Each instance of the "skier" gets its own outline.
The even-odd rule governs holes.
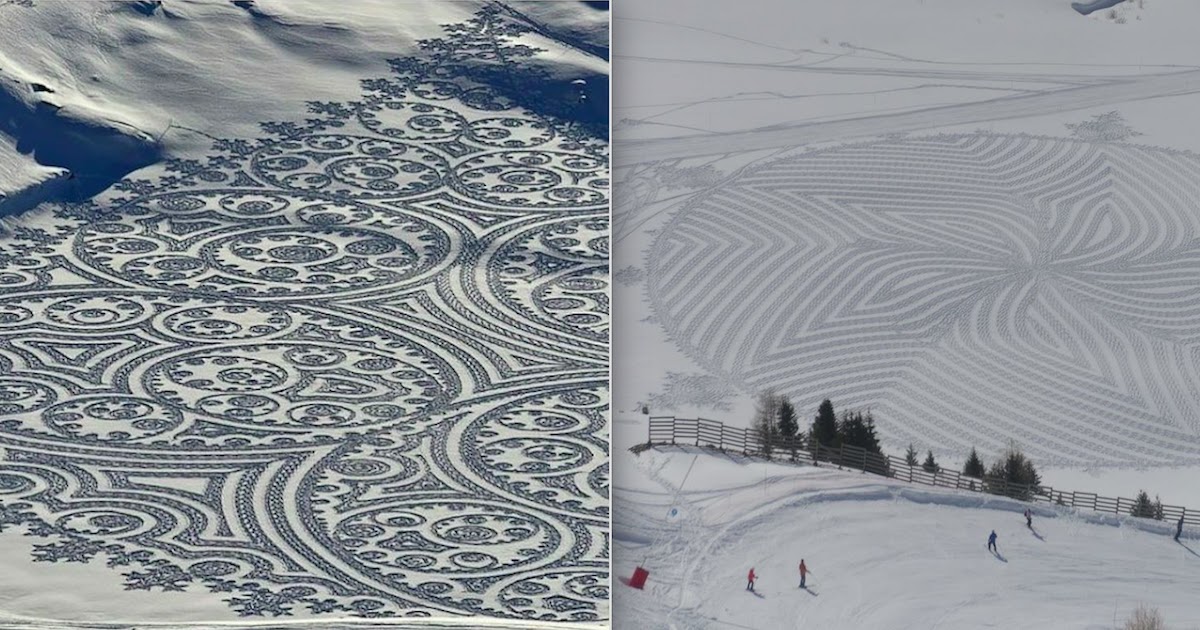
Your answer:
[[[988,549],[994,553],[998,553],[996,546],[997,535],[993,529],[988,539]]]
[[[1031,520],[1032,516],[1031,511],[1027,508],[1024,513],[1027,523],[1028,528],[1032,529]]]
[[[1177,527],[1174,539],[1177,543],[1178,542],[1182,533],[1184,522],[1184,516],[1181,516],[1177,523]]]
[[[801,578],[799,586],[801,588],[806,588],[805,583],[807,575],[809,571],[805,563],[804,559],[801,559],[799,566],[799,570]]]
[[[756,576],[753,566],[749,571],[748,578],[748,583],[746,589],[750,591],[754,591],[754,584]]]

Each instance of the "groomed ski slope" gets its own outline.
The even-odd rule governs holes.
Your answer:
[[[641,473],[617,478],[615,574],[628,577],[641,561],[651,573],[644,592],[616,583],[616,628],[820,628],[824,629],[977,628],[1109,629],[1119,626],[1140,601],[1160,609],[1170,628],[1200,628],[1200,541],[1193,538],[1174,543],[1168,525],[1037,506],[1031,533],[1021,514],[1028,505],[990,496],[927,489],[837,469],[771,465],[695,451],[649,451],[616,469]],[[803,557],[810,568],[809,592],[798,589],[797,563]],[[746,573],[753,566],[759,577],[755,595],[745,590]],[[997,531],[1000,559],[985,549],[990,530]],[[682,493],[672,496],[694,458],[695,464]]]

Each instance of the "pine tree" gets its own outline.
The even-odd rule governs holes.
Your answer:
[[[1161,500],[1157,494],[1153,506],[1153,518],[1157,520],[1164,520],[1164,515],[1163,506]]]
[[[873,462],[873,472],[881,474],[885,476],[892,476],[892,472],[889,460],[883,453],[877,432],[874,418],[872,413],[868,411],[865,417],[865,421],[863,427],[863,448],[875,456],[870,458]]]
[[[831,447],[838,447],[838,427],[837,420],[831,400],[827,399],[820,404],[817,415],[814,419],[810,432],[813,445],[819,444]]]
[[[905,454],[905,461],[908,466],[913,467],[918,466],[917,452],[911,442]]]
[[[872,414],[869,410],[866,415],[864,430],[864,442],[863,447],[871,452],[882,455],[882,449],[878,438],[875,421]]]
[[[790,450],[792,459],[796,460],[796,452],[799,445],[799,420],[793,405],[787,397],[783,397],[779,407],[778,430],[782,444],[786,446]]]
[[[1008,495],[1021,500],[1030,500],[1040,487],[1040,477],[1036,471],[1032,462],[1014,444],[1010,446],[1001,459],[994,463],[989,473],[989,491],[998,494],[1003,494],[1006,486]]]
[[[862,441],[864,430],[862,423],[861,415],[848,410],[843,410],[838,423],[838,434],[840,443],[846,445],[860,447]]]
[[[936,474],[940,470],[940,466],[936,462],[931,450],[927,451],[927,456],[922,466],[922,467],[926,472]]]
[[[1136,517],[1153,518],[1154,514],[1154,506],[1147,492],[1141,489],[1136,498],[1134,506],[1130,510],[1130,514]]]
[[[970,477],[981,478],[985,475],[985,467],[975,448],[973,446],[970,453],[963,470],[963,474]]]

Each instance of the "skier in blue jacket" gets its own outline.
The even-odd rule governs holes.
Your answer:
[[[988,539],[988,549],[993,552],[998,553],[996,546],[997,535],[993,529]]]

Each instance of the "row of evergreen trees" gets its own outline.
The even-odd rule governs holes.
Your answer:
[[[832,402],[826,398],[820,405],[806,433],[801,430],[800,420],[795,408],[788,397],[769,390],[758,396],[752,428],[761,445],[762,454],[769,456],[777,450],[788,450],[794,460],[799,451],[808,451],[818,444],[833,448],[839,448],[843,445],[855,446],[882,456],[874,419],[870,412],[843,410],[839,416],[835,411]]]
[[[1029,499],[1040,490],[1041,479],[1032,461],[1014,444],[1010,444],[1009,449],[988,469],[973,446],[961,474],[965,476],[978,479],[984,488],[995,493],[1006,493],[1019,498]],[[910,444],[905,456],[906,464],[911,467],[919,466],[928,473],[939,473],[942,467],[937,463],[932,451],[928,451],[925,460],[918,465],[916,449]],[[972,489],[975,482],[971,482]]]
[[[1152,501],[1145,490],[1141,490],[1135,500],[1135,504],[1130,511],[1131,516],[1163,520],[1164,518],[1164,512],[1162,503],[1158,496]]]
[[[963,474],[974,478],[985,478],[985,487],[988,491],[998,494],[1005,493],[1021,500],[1030,500],[1041,490],[1041,479],[1033,463],[1013,442],[1008,448],[988,469],[973,446],[964,467]]]
[[[760,394],[757,400],[752,428],[761,446],[762,454],[769,457],[777,450],[789,451],[794,460],[800,451],[812,451],[817,444],[836,449],[845,445],[857,447],[878,455],[886,467],[872,412],[845,410],[838,414],[829,398],[821,402],[807,432],[803,432],[796,409],[787,396],[769,390]],[[986,490],[998,493],[1007,493],[1018,498],[1029,499],[1040,490],[1041,479],[1032,461],[1013,443],[988,469],[976,450],[972,448],[963,470],[964,475],[978,479]],[[936,473],[942,469],[929,449],[923,462],[918,462],[918,454],[911,444],[905,456],[907,465],[914,467],[920,466],[925,472]]]
[[[1014,444],[1010,444],[1009,449],[988,469],[973,446],[961,474],[965,476],[978,479],[984,488],[995,493],[1006,493],[1019,498],[1029,499],[1040,490],[1041,479],[1032,461]],[[932,451],[928,451],[923,462],[918,463],[918,451],[910,444],[905,455],[906,464],[911,467],[920,467],[927,473],[939,473],[942,467],[937,463]]]
[[[817,444],[836,449],[844,445],[854,446],[879,455],[886,469],[886,459],[882,453],[872,412],[843,410],[839,416],[835,411],[832,403],[828,398],[821,403],[807,431],[802,431],[798,413],[788,397],[769,390],[759,394],[752,428],[760,443],[762,454],[769,457],[777,450],[788,451],[794,460],[801,451],[811,451]],[[1004,494],[1029,501],[1041,490],[1041,479],[1033,463],[1013,442],[1010,447],[988,468],[973,446],[962,471],[963,475],[978,480],[984,490],[998,494]],[[1129,513],[1134,516],[1163,520],[1163,504],[1156,496],[1153,502],[1144,490],[1138,495]],[[923,461],[918,462],[918,451],[910,444],[905,454],[906,465],[914,468],[919,467],[928,473],[935,474],[943,470],[929,449]]]

